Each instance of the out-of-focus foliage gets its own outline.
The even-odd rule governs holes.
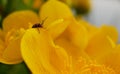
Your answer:
[[[0,74],[31,74],[31,73],[28,69],[24,63],[22,63],[14,65],[8,65],[0,63]]]
[[[29,3],[27,4],[23,1],[25,0],[5,0],[5,3],[4,0],[0,0],[2,1],[0,3],[1,3],[0,8],[1,8],[0,13],[2,16],[5,16],[10,13],[16,11],[21,10],[32,9],[31,4],[32,6],[33,1],[32,3],[33,0],[29,0]]]

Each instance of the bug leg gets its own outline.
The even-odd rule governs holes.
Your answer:
[[[40,34],[40,31],[38,27],[37,29]]]

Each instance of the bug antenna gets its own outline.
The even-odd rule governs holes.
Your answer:
[[[42,21],[41,25],[43,25],[45,21],[46,21],[48,17],[47,17],[43,20]]]

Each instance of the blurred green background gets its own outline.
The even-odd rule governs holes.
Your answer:
[[[22,63],[14,65],[8,65],[0,63],[0,74],[31,74],[31,73],[23,61]]]

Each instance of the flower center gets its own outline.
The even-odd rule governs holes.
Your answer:
[[[81,57],[81,58],[78,59],[76,63],[75,61],[75,65],[73,62],[71,57],[69,63],[69,65],[67,62],[66,68],[61,71],[61,74],[116,74],[114,70],[103,65],[99,65],[96,63],[90,60],[89,61],[89,62],[85,59]]]

